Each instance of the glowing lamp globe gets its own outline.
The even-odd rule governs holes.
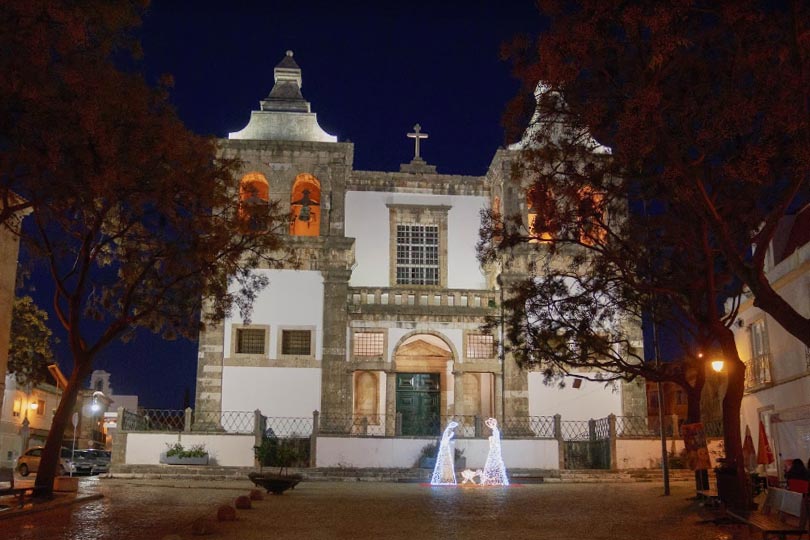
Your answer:
[[[720,372],[723,370],[724,362],[723,360],[712,360],[711,365],[712,369],[716,372]]]

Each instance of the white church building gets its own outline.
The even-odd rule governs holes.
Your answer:
[[[514,270],[499,277],[496,269],[483,269],[475,254],[482,209],[495,208],[504,215],[527,213],[525,192],[510,179],[515,150],[497,149],[486,175],[469,176],[440,173],[420,157],[420,145],[430,144],[419,125],[392,144],[413,146],[414,157],[397,171],[366,171],[353,168],[354,145],[323,131],[301,92],[302,74],[290,51],[275,68],[275,85],[243,128],[221,141],[221,154],[242,160],[240,196],[246,205],[256,201],[280,200],[289,210],[288,244],[300,260],[297,268],[258,269],[270,282],[257,298],[249,325],[235,315],[200,335],[195,410],[200,411],[259,411],[266,417],[310,417],[319,410],[321,433],[358,434],[396,439],[439,435],[450,417],[460,421],[459,437],[474,435],[488,416],[500,420],[504,437],[517,430],[541,429],[529,419],[559,414],[567,420],[586,420],[609,415],[646,417],[643,384],[626,384],[614,389],[584,379],[578,387],[545,386],[541,373],[527,373],[498,347],[498,336],[481,331],[486,316],[498,316],[502,298],[498,283],[508,283],[524,277]],[[630,338],[640,343],[640,329]]]

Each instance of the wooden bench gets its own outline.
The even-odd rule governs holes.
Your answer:
[[[26,493],[33,492],[33,487],[19,488],[14,488],[14,470],[10,468],[0,468],[0,485],[4,484],[8,484],[8,487],[0,487],[0,496],[12,495],[17,497],[19,502],[19,506],[22,507],[24,503]]]
[[[768,488],[766,499],[759,510],[747,513],[737,513],[728,509],[728,514],[734,518],[762,532],[762,539],[777,538],[783,539],[795,536],[800,539],[807,533],[807,513],[808,499],[800,493],[794,492],[779,488]]]

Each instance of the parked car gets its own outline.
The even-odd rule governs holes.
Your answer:
[[[91,474],[93,465],[93,462],[88,460],[85,456],[75,455],[81,451],[72,452],[70,448],[62,448],[57,473],[61,475],[84,473]],[[16,470],[23,476],[27,476],[32,472],[37,472],[41,458],[42,452],[44,447],[38,446],[29,449],[17,459]]]
[[[93,463],[91,474],[101,474],[109,472],[111,457],[111,452],[97,449],[82,450],[83,452]]]

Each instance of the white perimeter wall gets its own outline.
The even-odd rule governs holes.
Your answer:
[[[549,416],[560,413],[562,420],[581,420],[598,419],[606,417],[611,413],[618,416],[622,415],[621,392],[619,388],[605,387],[604,383],[583,380],[579,389],[573,388],[574,377],[566,377],[566,387],[561,389],[555,384],[548,386],[544,384],[542,372],[529,372],[528,377],[529,403],[529,416]]]
[[[618,439],[616,443],[617,465],[618,469],[652,469],[661,467],[661,444],[660,439],[650,440]],[[723,456],[722,447],[722,440],[709,440],[707,443],[712,469],[718,465],[716,459]],[[683,440],[675,440],[667,439],[667,451],[679,454],[684,448]]]
[[[357,265],[351,276],[350,286],[389,286],[389,254],[390,238],[389,211],[385,204],[440,205],[452,206],[448,214],[448,288],[471,289],[485,289],[485,280],[476,257],[475,247],[480,226],[480,210],[486,207],[487,201],[484,197],[439,195],[426,195],[380,192],[353,192],[347,192],[345,214],[346,218],[345,235],[356,239],[355,254]]]
[[[436,439],[355,438],[347,438],[319,436],[317,442],[317,467],[412,468],[421,454],[421,449],[428,444],[434,443]],[[515,468],[557,469],[559,467],[558,444],[556,440],[534,439],[532,440],[502,440],[502,455],[507,469]],[[462,439],[455,442],[456,448],[463,450],[467,468],[483,468],[489,449],[488,439]]]
[[[279,326],[311,326],[315,328],[315,356],[318,361],[322,358],[323,285],[323,277],[319,271],[273,270],[256,270],[255,272],[267,276],[269,283],[255,300],[251,319],[251,324],[270,325],[269,357],[274,359],[279,348],[280,335]],[[224,324],[224,349],[226,357],[230,356],[231,346],[231,325],[243,322],[237,310]]]
[[[223,367],[222,409],[226,411],[252,411],[259,409],[264,416],[283,417],[312,417],[313,410],[320,410],[321,382],[321,368],[227,367]]]
[[[223,466],[239,466],[248,467],[254,465],[254,451],[255,439],[253,434],[243,435],[156,433],[141,433],[129,432],[126,438],[126,464],[143,465],[155,465],[160,463],[160,453],[167,451],[167,445],[172,445],[179,442],[186,448],[199,444],[204,444],[209,454],[209,464]]]

